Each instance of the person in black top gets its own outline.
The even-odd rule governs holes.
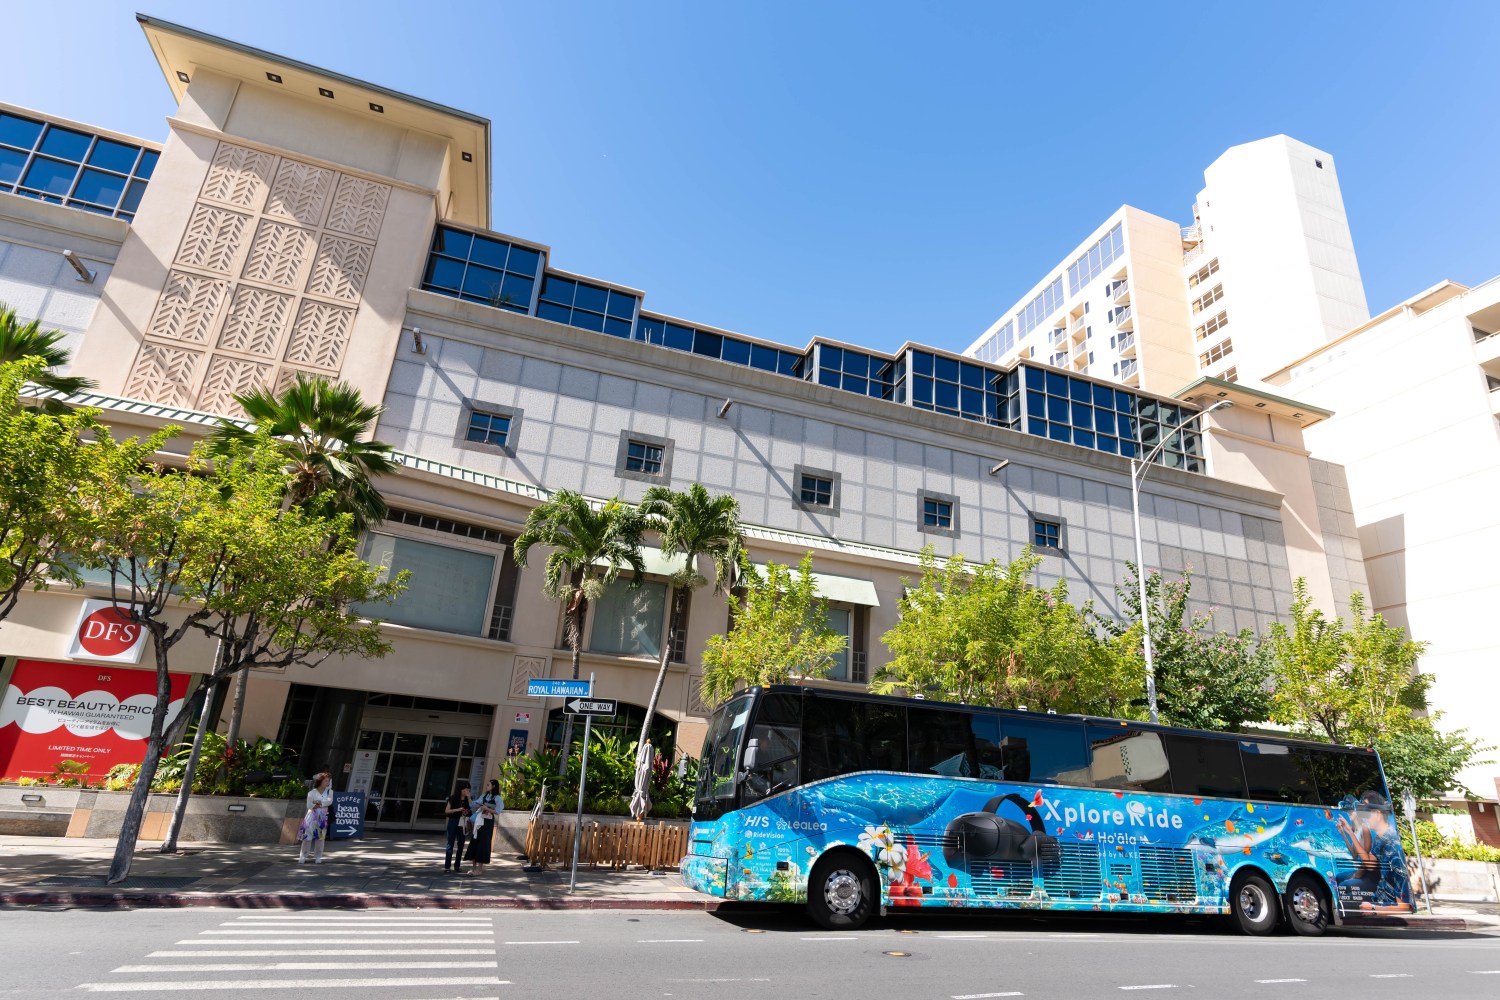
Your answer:
[[[447,836],[444,868],[445,872],[457,872],[462,863],[464,851],[469,834],[470,814],[470,786],[468,782],[463,781],[458,783],[453,794],[448,798],[445,810],[447,821]]]

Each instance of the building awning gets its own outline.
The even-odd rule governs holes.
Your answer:
[[[684,568],[684,560],[681,554],[666,556],[659,548],[641,545],[642,563],[645,574],[655,576],[670,577]],[[628,579],[632,573],[628,565],[623,565],[620,570],[621,577]],[[608,566],[607,560],[596,560],[595,565],[601,568]]]
[[[881,606],[872,581],[831,574],[813,572],[811,575],[816,585],[818,597],[837,603],[855,604],[873,607]],[[754,568],[759,572],[765,572],[765,563],[754,563]]]

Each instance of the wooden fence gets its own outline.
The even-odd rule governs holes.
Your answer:
[[[648,868],[676,868],[687,851],[689,825],[685,822],[664,821],[639,823],[629,819],[598,818],[586,817],[583,821],[583,832],[579,857],[580,863],[617,869],[633,866]],[[546,815],[530,819],[525,842],[526,853],[534,865],[568,865],[571,861],[575,837],[575,818],[571,816]]]

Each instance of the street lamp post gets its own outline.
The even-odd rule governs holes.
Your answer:
[[[1131,458],[1131,490],[1134,537],[1146,676],[1147,695],[1150,723],[1158,722],[1157,700],[1153,654],[1149,623],[1146,575],[1144,564],[1140,516],[1140,483],[1149,469],[1151,460],[1164,448],[1169,438],[1165,438],[1142,459]],[[1194,421],[1198,420],[1215,411],[1232,407],[1234,402],[1222,399],[1179,425],[1178,432]]]

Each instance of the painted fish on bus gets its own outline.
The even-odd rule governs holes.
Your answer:
[[[1344,910],[1412,911],[1411,887],[1390,805],[1375,792],[1332,808],[1050,785],[1038,786],[870,771],[805,785],[694,826],[681,873],[689,888],[733,899],[804,902],[811,867],[826,850],[846,845],[871,858],[888,906],[972,906],[1213,913],[1228,912],[1228,888],[1238,869],[1249,864],[1266,875],[1281,893],[1295,871],[1315,871]]]

